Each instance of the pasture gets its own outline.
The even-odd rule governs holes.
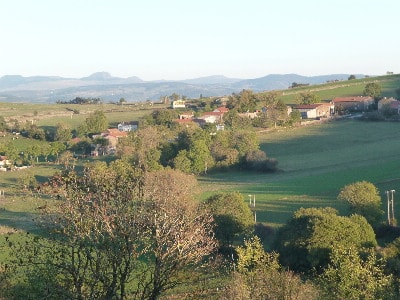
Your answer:
[[[259,134],[262,150],[266,151],[267,155],[278,160],[280,172],[272,174],[259,174],[238,172],[215,174],[199,178],[204,190],[209,190],[204,194],[208,196],[211,190],[240,191],[248,200],[248,195],[255,195],[256,203],[257,221],[274,227],[282,225],[290,218],[294,211],[302,207],[313,207],[330,206],[338,209],[340,214],[348,214],[347,205],[335,199],[342,187],[348,184],[364,180],[374,183],[378,188],[383,200],[382,210],[386,208],[386,199],[385,190],[394,189],[400,192],[400,161],[399,157],[400,143],[400,123],[373,123],[354,120],[341,120],[293,129],[284,129],[271,132],[264,132]],[[396,218],[400,217],[398,206],[395,199]]]
[[[376,82],[380,84],[382,88],[382,97],[396,97],[396,90],[400,85],[400,75],[391,75],[389,76],[384,76],[368,78],[365,78],[347,81],[348,80],[331,83],[301,87],[297,88],[284,90],[280,99],[287,104],[291,104],[296,103],[296,96],[301,93],[309,92],[314,93],[319,96],[322,101],[330,100],[338,96],[358,96],[362,95],[366,84],[373,82]]]

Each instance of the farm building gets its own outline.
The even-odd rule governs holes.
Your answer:
[[[356,96],[354,97],[337,97],[332,100],[333,103],[335,107],[335,111],[365,111],[369,109],[374,103],[374,98],[369,96]]]
[[[198,119],[204,120],[207,123],[222,123],[223,121],[223,117],[224,113],[222,112],[216,112],[212,111],[214,112],[206,112],[201,116]]]
[[[171,106],[173,109],[182,108],[186,108],[186,101],[182,100],[175,100],[177,101],[173,101],[171,104]]]
[[[178,115],[179,117],[179,119],[192,119],[194,116],[194,112],[192,111],[186,111],[188,112],[183,112]]]
[[[392,97],[388,98],[385,97],[378,102],[378,111],[387,110],[392,110],[396,113],[399,114],[400,110],[400,101]]]
[[[138,129],[138,121],[133,121],[131,122],[123,122],[119,124],[118,125],[117,127],[119,131],[121,131],[128,132],[133,131]]]
[[[334,112],[334,105],[331,103],[317,103],[315,104],[303,104],[297,105],[293,107],[293,110],[296,110],[300,112],[303,119],[312,119],[331,116]]]

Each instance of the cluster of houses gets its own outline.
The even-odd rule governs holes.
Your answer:
[[[339,97],[333,98],[331,102],[320,103],[305,105],[296,105],[291,108],[296,109],[300,112],[303,119],[307,119],[322,118],[331,116],[335,114],[345,114],[351,112],[361,112],[370,111],[375,105],[375,101],[373,97],[367,96],[354,96],[350,97]],[[392,97],[390,98],[384,98],[379,101],[377,105],[378,111],[389,110],[396,114],[400,114],[400,101]]]
[[[314,119],[327,118],[334,115],[368,111],[375,107],[375,101],[373,97],[367,96],[351,96],[347,97],[334,97],[331,101],[312,104],[308,104],[288,105],[288,114],[295,110],[300,112],[302,119]],[[204,112],[201,116],[195,117],[192,111],[179,113],[179,119],[175,120],[175,122],[189,126],[189,124],[197,124],[201,126],[207,123],[216,124],[218,130],[223,129],[223,115],[229,111],[229,109],[222,106],[210,112]],[[396,114],[400,114],[400,101],[392,97],[390,98],[383,98],[378,103],[378,111],[389,110]],[[171,107],[174,109],[182,109],[187,108],[184,100],[172,101]],[[253,119],[259,115],[260,111],[248,112],[240,115]]]

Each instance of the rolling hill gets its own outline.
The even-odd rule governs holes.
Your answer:
[[[39,76],[25,77],[18,75],[7,75],[0,78],[0,102],[9,102],[53,103],[58,100],[67,101],[79,97],[96,97],[108,102],[117,101],[122,97],[129,102],[135,102],[149,100],[157,101],[161,97],[175,93],[192,98],[197,98],[201,95],[205,97],[228,95],[239,92],[244,89],[250,89],[256,92],[286,89],[294,82],[312,84],[321,84],[335,80],[346,81],[350,74],[336,74],[317,76],[303,76],[295,74],[276,75],[268,75],[260,78],[248,79],[229,78],[221,75],[203,77],[178,81],[144,81],[135,76],[125,78],[115,77],[106,72],[99,72],[83,78],[66,78],[55,76]],[[355,75],[360,78],[365,75]]]

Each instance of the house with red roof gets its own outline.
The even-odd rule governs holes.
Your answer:
[[[367,111],[375,102],[373,97],[367,96],[352,96],[350,97],[337,97],[332,100],[332,104],[333,103],[335,107],[335,111],[351,111],[356,112]]]
[[[400,112],[400,101],[392,97],[388,98],[387,99],[386,97],[378,101],[378,111],[382,112],[383,111],[391,111],[391,113],[394,113],[399,114]]]
[[[216,112],[225,113],[229,112],[229,109],[225,107],[221,106],[222,107],[219,107],[213,110],[215,111],[212,112]]]
[[[129,132],[125,131],[120,131],[119,129],[115,128],[111,128],[109,129],[108,129],[104,132],[101,135],[101,136],[109,141],[109,145],[112,147],[116,147],[117,143],[118,145],[118,140],[127,136]]]
[[[217,124],[223,123],[223,118],[224,112],[216,112],[214,111],[210,112],[206,112],[201,116],[197,118],[203,120],[207,123],[219,123]]]

